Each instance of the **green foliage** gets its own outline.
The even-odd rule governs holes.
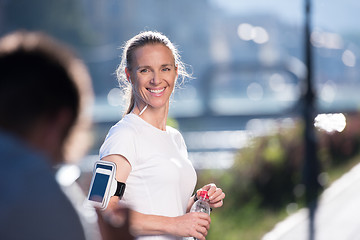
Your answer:
[[[232,167],[226,170],[204,170],[198,172],[198,188],[209,182],[214,182],[223,189],[226,194],[223,208],[215,209],[212,214],[212,225],[207,239],[213,240],[220,239],[230,240],[235,239],[260,239],[263,234],[271,230],[275,224],[287,215],[286,206],[290,203],[297,203],[293,206],[304,207],[304,188],[301,184],[301,177],[303,157],[303,123],[299,121],[291,128],[278,128],[271,134],[252,139],[248,146],[237,153]],[[318,145],[318,156],[322,166],[322,176],[327,176],[327,172],[336,178],[346,171],[358,161],[360,137],[359,115],[347,115],[347,126],[342,133],[329,133],[322,131],[317,131]],[[327,185],[326,180],[320,183]]]

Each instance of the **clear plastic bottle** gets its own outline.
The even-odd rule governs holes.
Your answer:
[[[209,199],[208,192],[204,190],[202,191],[201,192],[200,190],[198,199],[192,206],[190,212],[202,212],[206,213],[210,215],[210,210]]]
[[[202,212],[206,213],[210,215],[210,211],[211,211],[209,203],[209,199],[208,192],[204,190],[199,192],[199,196],[197,201],[193,204],[190,210],[190,212]],[[190,240],[197,239],[192,237],[183,238],[186,240]]]

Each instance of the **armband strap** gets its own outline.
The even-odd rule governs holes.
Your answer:
[[[197,194],[196,192],[193,199],[195,203],[198,199],[197,196]]]
[[[125,190],[126,184],[121,182],[118,182],[117,180],[117,188],[115,193],[114,196],[118,196],[120,199],[123,195]]]

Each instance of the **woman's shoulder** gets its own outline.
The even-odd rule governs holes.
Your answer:
[[[137,130],[136,125],[132,122],[130,117],[127,115],[126,114],[123,118],[110,128],[109,133],[108,131],[108,136],[113,135],[127,135],[127,136],[131,135],[135,135],[137,134]]]
[[[119,149],[129,149],[133,146],[136,145],[137,139],[139,135],[137,130],[135,126],[128,121],[127,115],[125,115],[124,118],[111,127],[103,143],[100,148],[100,157],[102,158],[107,155],[112,154],[119,154]]]
[[[176,128],[173,127],[169,125],[166,125],[166,131],[168,131],[170,133],[176,134],[180,134],[180,131]]]
[[[173,127],[169,126],[167,126],[167,129],[166,129],[169,135],[176,141],[180,143],[183,143],[184,141],[183,137],[180,131],[177,129]]]
[[[171,126],[167,125],[166,127],[166,131],[171,134],[174,135],[181,135],[180,131],[177,129]]]

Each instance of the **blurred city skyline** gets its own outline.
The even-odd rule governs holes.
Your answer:
[[[17,0],[8,1],[0,0],[0,35],[19,29],[37,30],[44,31],[73,46],[88,66],[92,77],[96,96],[95,121],[112,121],[120,117],[121,96],[114,73],[120,61],[121,47],[127,39],[143,30],[156,30],[164,33],[178,46],[183,59],[193,73],[195,78],[187,83],[185,87],[176,94],[171,114],[176,117],[209,114],[244,115],[280,112],[294,106],[301,95],[301,87],[306,69],[303,59],[304,51],[304,1],[298,0],[291,1],[281,0],[271,1],[257,0],[253,1],[217,0],[152,1],[140,0],[124,1],[110,0],[106,1],[84,0],[47,1],[35,0],[31,1]],[[314,47],[314,77],[321,111],[345,111],[358,109],[360,100],[357,92],[360,87],[359,57],[360,53],[360,31],[356,25],[360,17],[357,13],[360,4],[356,0],[334,1],[317,0],[312,2],[312,11],[313,25],[312,43]]]

